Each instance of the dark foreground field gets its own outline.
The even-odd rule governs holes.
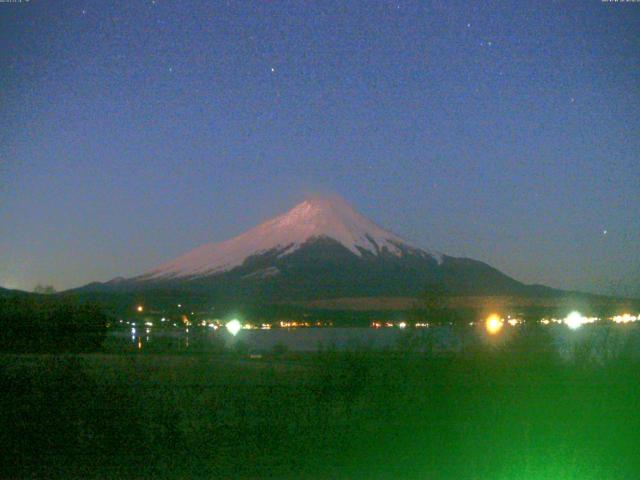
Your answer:
[[[0,373],[0,478],[188,478],[509,479],[640,479],[640,365],[633,353],[623,348],[603,356],[586,347],[571,360],[559,359],[544,338],[533,335],[498,348],[485,348],[437,358],[406,351],[380,352],[326,352],[308,356],[283,355],[255,360],[229,355],[3,355]]]

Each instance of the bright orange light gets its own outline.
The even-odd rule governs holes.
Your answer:
[[[486,319],[485,323],[485,327],[488,333],[492,335],[499,333],[503,326],[504,321],[496,314],[492,314]]]
[[[139,312],[143,312],[143,307],[142,305],[138,305],[136,309]]]

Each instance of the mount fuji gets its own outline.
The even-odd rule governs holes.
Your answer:
[[[230,301],[242,300],[261,301],[314,300],[321,299],[391,297],[414,297],[432,288],[459,296],[492,295],[536,295],[553,293],[551,288],[533,285],[526,285],[479,261],[449,256],[413,245],[361,215],[340,198],[323,197],[305,200],[287,212],[263,223],[234,238],[218,243],[206,244],[130,279],[119,278],[105,283],[92,283],[80,289],[86,291],[138,292],[151,290],[184,294],[206,295],[210,299]]]
[[[207,244],[197,248],[140,276],[137,280],[161,280],[183,278],[195,278],[224,272],[243,265],[247,259],[270,254],[279,260],[322,239],[337,242],[357,257],[370,256],[383,256],[400,257],[408,254],[440,261],[442,256],[415,247],[394,234],[383,229],[354,210],[340,198],[315,198],[304,201],[286,213],[276,217],[232,239],[218,243]]]

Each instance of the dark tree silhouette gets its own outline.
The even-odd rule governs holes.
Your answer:
[[[420,321],[435,324],[441,324],[450,320],[447,305],[447,292],[444,286],[439,283],[433,283],[427,285],[418,299],[414,308],[414,316]]]
[[[108,317],[98,305],[89,303],[77,303],[69,300],[47,299],[40,297],[21,297],[9,297],[0,301],[0,350],[18,352],[80,352],[95,351],[99,349],[106,335]]]

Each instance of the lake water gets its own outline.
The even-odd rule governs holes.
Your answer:
[[[110,332],[109,344],[115,347],[132,348],[143,350],[153,349],[170,350],[201,350],[216,349],[223,345],[230,347],[241,346],[253,352],[269,352],[277,348],[293,351],[309,352],[324,349],[332,349],[343,350],[360,348],[377,349],[393,348],[407,336],[407,332],[397,328],[386,328],[382,329],[345,327],[344,328],[298,328],[294,329],[276,328],[268,330],[241,330],[235,337],[225,330],[214,330],[206,328],[191,329],[188,333],[184,331],[166,331],[135,334],[125,331]],[[448,327],[436,327],[430,332],[441,348],[450,348],[453,337]]]
[[[498,345],[508,340],[520,327],[505,327],[497,336],[490,336],[480,327],[466,329],[464,333],[447,326],[440,326],[420,329],[335,327],[331,328],[298,328],[294,329],[278,328],[267,330],[241,330],[235,337],[224,329],[215,330],[208,328],[190,328],[188,333],[184,330],[164,331],[111,331],[105,344],[110,351],[178,352],[218,351],[224,348],[235,348],[250,353],[265,353],[280,349],[289,351],[310,352],[326,349],[344,350],[363,349],[398,349],[427,350],[435,352],[457,351],[462,345],[485,344]],[[595,348],[601,350],[605,348],[617,350],[631,346],[635,352],[640,352],[640,325],[589,325],[573,331],[563,325],[552,325],[544,328],[548,330],[557,349],[564,354],[570,354],[580,345],[588,342]]]

